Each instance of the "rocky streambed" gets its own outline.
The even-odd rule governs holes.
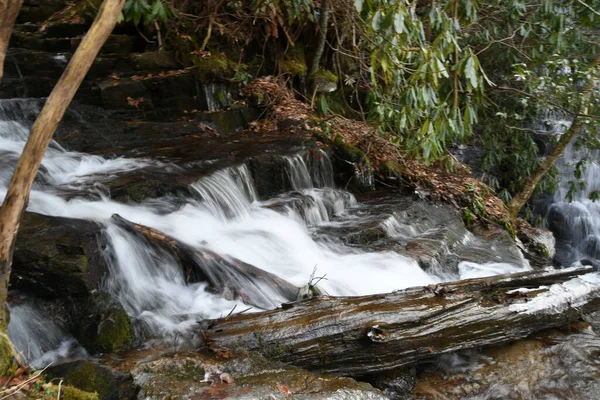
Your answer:
[[[492,224],[467,227],[454,206],[424,199],[408,185],[380,185],[376,191],[346,191],[353,172],[363,174],[360,168],[339,168],[355,162],[319,144],[310,134],[280,130],[266,136],[250,129],[263,110],[241,102],[238,84],[196,74],[178,64],[172,53],[140,52],[136,35],[118,31],[106,45],[58,131],[40,170],[19,234],[10,286],[11,336],[25,362],[41,368],[53,362],[46,374],[107,399],[130,398],[150,399],[259,398],[342,399],[495,397],[499,393],[520,393],[521,398],[545,393],[546,383],[521,390],[523,381],[506,371],[523,363],[507,357],[517,349],[547,371],[545,383],[561,371],[556,366],[575,356],[561,350],[585,341],[588,351],[579,358],[583,373],[565,378],[569,391],[555,390],[553,395],[585,398],[597,369],[592,360],[595,333],[586,328],[574,334],[550,333],[506,347],[440,356],[432,351],[426,362],[370,376],[352,373],[353,378],[318,374],[239,349],[209,353],[198,321],[260,311],[317,295],[360,296],[391,292],[415,286],[431,287],[434,294],[441,282],[526,271],[551,265],[552,241],[545,232],[533,232],[515,243],[509,232]],[[0,95],[0,197],[37,113],[84,31],[82,26],[62,25],[40,33],[38,26],[30,21],[17,26]],[[493,377],[499,374],[506,377],[499,387]]]

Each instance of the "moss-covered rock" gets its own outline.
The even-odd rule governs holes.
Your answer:
[[[339,79],[337,75],[336,75],[330,71],[324,70],[319,70],[319,71],[310,76],[310,77],[317,92],[322,93],[329,93],[335,91],[337,88]]]
[[[9,376],[14,370],[16,365],[14,361],[13,348],[11,343],[6,334],[0,332],[0,376]]]
[[[98,326],[98,334],[96,340],[97,345],[100,350],[104,352],[111,352],[128,348],[132,345],[133,339],[133,332],[131,323],[127,314],[122,308],[114,308],[110,314]]]
[[[119,372],[112,368],[92,361],[83,360],[63,364],[51,367],[47,369],[48,376],[52,378],[62,378],[66,384],[71,385],[80,390],[91,393],[97,393],[98,399],[105,400],[129,399],[134,397],[137,391],[130,374]]]
[[[192,61],[195,68],[195,71],[201,80],[215,79],[232,78],[236,71],[239,72],[247,70],[247,65],[238,63],[230,59],[223,53],[210,51],[210,52],[203,54],[192,54]]]
[[[108,269],[101,252],[104,242],[100,225],[90,221],[46,216],[27,212],[23,218],[17,239],[13,260],[13,271],[10,281],[10,287],[40,297],[54,298],[86,295],[99,288],[100,282],[106,275]]]
[[[92,393],[81,390],[71,386],[65,386],[60,397],[63,400],[99,400],[99,397],[97,393]]]
[[[281,72],[290,74],[293,76],[305,76],[308,70],[306,61],[305,57],[304,46],[297,44],[296,46],[285,54],[284,59],[280,63],[280,68]]]

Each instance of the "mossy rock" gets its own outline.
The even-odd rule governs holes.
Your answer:
[[[324,70],[319,70],[319,71],[311,75],[310,78],[317,92],[322,93],[329,93],[337,90],[338,83],[339,79],[338,76],[330,71]]]
[[[305,57],[304,46],[297,44],[293,49],[287,52],[284,58],[280,63],[280,68],[283,73],[288,73],[294,76],[306,76],[308,69]]]
[[[81,390],[71,386],[67,386],[63,388],[63,391],[60,397],[63,400],[98,400],[100,399],[97,393],[92,393]]]
[[[214,52],[211,51],[209,56],[193,55],[192,60],[196,73],[202,80],[232,78],[236,71],[241,72],[247,69],[247,64],[239,64],[231,60],[224,55],[224,53]]]
[[[62,378],[67,385],[71,385],[80,390],[91,393],[97,393],[96,397],[83,397],[84,399],[93,398],[98,398],[102,400],[123,399],[129,399],[134,397],[137,391],[131,375],[119,372],[112,368],[100,363],[84,360],[72,362],[58,365],[47,369],[47,375],[52,378]],[[74,394],[81,394],[81,392],[74,392]]]
[[[9,376],[15,371],[16,363],[14,362],[13,347],[11,343],[6,334],[0,334],[0,376]]]
[[[104,352],[111,352],[130,348],[133,342],[133,331],[131,323],[127,314],[122,308],[114,308],[108,317],[101,321],[97,330],[98,334],[96,340],[96,344],[99,349]]]

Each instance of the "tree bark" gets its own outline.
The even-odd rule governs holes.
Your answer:
[[[22,215],[28,204],[30,190],[46,150],[57,126],[99,51],[114,27],[122,10],[125,0],[105,0],[101,6],[94,22],[85,36],[47,100],[40,114],[33,125],[30,135],[15,169],[3,204],[0,210],[0,334],[5,334],[8,321],[8,312],[5,305],[6,301],[14,244]],[[8,372],[0,370],[0,375]]]
[[[525,337],[536,331],[567,324],[580,318],[582,313],[600,308],[600,288],[589,286],[587,296],[568,292],[568,296],[554,295],[546,285],[558,284],[567,289],[563,283],[580,275],[594,271],[593,266],[553,271],[536,271],[412,288],[393,293],[360,297],[317,297],[304,301],[286,304],[280,309],[256,314],[236,315],[223,319],[201,322],[201,329],[209,348],[221,353],[236,349],[257,350],[267,357],[319,372],[357,376],[386,371],[456,350],[494,345]],[[517,288],[532,288],[528,293],[510,291]]]
[[[2,81],[3,75],[5,58],[11,36],[12,29],[20,9],[23,0],[0,0],[0,82]]]
[[[320,17],[318,42],[312,62],[310,71],[309,72],[309,78],[318,72],[319,68],[319,63],[325,48],[327,35],[330,3],[330,0],[322,0],[321,14]]]
[[[576,136],[580,133],[581,129],[579,118],[575,118],[570,127],[565,133],[563,133],[559,141],[547,157],[543,159],[533,172],[527,179],[523,186],[522,190],[515,195],[510,201],[507,206],[511,218],[516,218],[519,212],[532,195],[538,183],[560,157],[562,153],[572,140]]]

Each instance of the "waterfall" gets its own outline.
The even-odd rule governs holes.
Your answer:
[[[35,368],[42,368],[57,360],[78,359],[87,357],[85,350],[47,315],[43,312],[30,300],[20,298],[17,303],[9,304],[10,318],[10,323],[8,327],[8,334],[16,348],[19,359],[22,364],[31,366]]]
[[[370,251],[346,245],[337,237],[318,231],[324,227],[352,226],[370,215],[364,211],[356,212],[359,203],[351,193],[334,187],[332,165],[325,152],[314,149],[281,158],[291,190],[269,199],[259,199],[248,165],[242,164],[216,171],[189,185],[191,195],[177,208],[172,207],[170,197],[149,199],[140,203],[125,203],[112,200],[104,190],[93,198],[78,196],[62,197],[56,188],[67,186],[85,192],[93,184],[110,180],[121,173],[137,169],[181,168],[166,162],[146,159],[106,158],[67,150],[54,141],[43,160],[38,180],[31,193],[28,211],[44,214],[97,221],[104,226],[108,242],[106,254],[110,270],[104,289],[120,302],[131,318],[138,334],[144,338],[167,338],[192,332],[197,319],[225,316],[233,309],[242,310],[248,308],[233,292],[209,290],[206,282],[188,282],[173,252],[153,246],[122,228],[110,217],[114,214],[160,231],[189,247],[190,253],[204,274],[219,282],[245,288],[252,311],[276,307],[287,299],[263,281],[241,273],[231,266],[242,263],[274,275],[297,287],[305,286],[314,270],[317,276],[326,276],[318,285],[330,295],[363,295],[388,292],[408,287],[439,282],[442,278],[424,272],[415,260],[391,251]],[[0,143],[1,161],[11,170],[22,149],[28,133],[28,113],[35,113],[36,101],[26,102],[0,102]],[[399,234],[413,235],[416,231],[391,220],[386,228]],[[5,167],[0,175],[0,200],[4,197],[10,174]],[[489,273],[506,272],[500,268]],[[55,339],[51,345],[61,347]],[[17,322],[11,322],[13,333]]]

